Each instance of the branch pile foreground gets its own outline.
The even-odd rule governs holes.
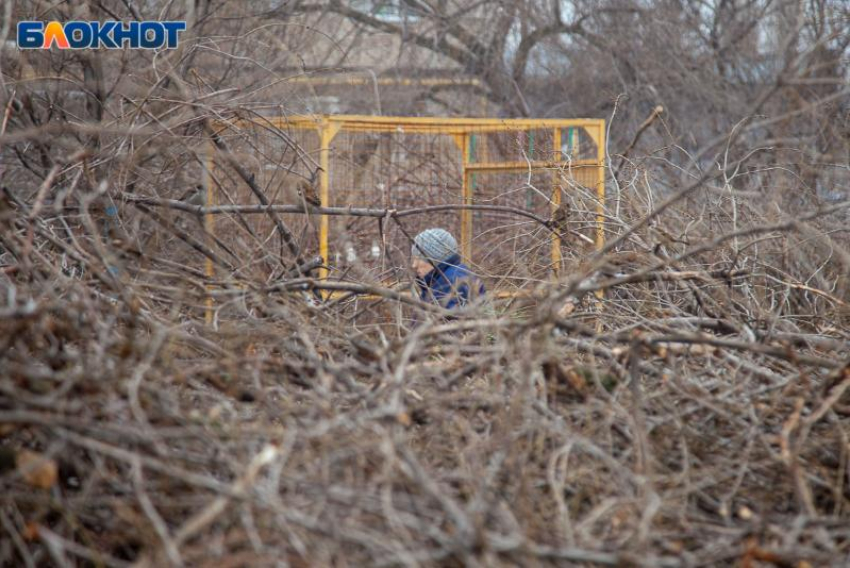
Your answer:
[[[576,283],[540,290],[540,300],[519,317],[479,309],[448,321],[422,310],[411,332],[390,337],[374,328],[364,334],[344,316],[342,302],[333,308],[311,307],[300,294],[261,294],[264,317],[222,321],[216,330],[172,309],[150,310],[154,293],[85,259],[91,279],[74,278],[62,271],[58,245],[17,217],[19,231],[4,234],[3,245],[17,261],[3,276],[6,303],[0,311],[2,475],[2,562],[23,565],[411,565],[415,564],[681,566],[711,565],[840,566],[850,555],[848,460],[850,453],[850,378],[845,337],[779,329],[751,338],[738,322],[666,313],[629,324],[628,311],[612,301],[594,318],[595,307],[564,316],[555,301]],[[155,290],[160,302],[168,289]]]

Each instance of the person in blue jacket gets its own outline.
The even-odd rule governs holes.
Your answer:
[[[449,232],[441,228],[430,228],[416,235],[412,248],[412,266],[417,275],[416,283],[421,301],[436,303],[447,309],[454,309],[464,306],[473,299],[484,294],[484,287],[479,278],[462,263],[456,240]]]

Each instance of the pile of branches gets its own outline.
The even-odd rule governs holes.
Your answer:
[[[604,250],[561,256],[580,259],[556,280],[530,284],[524,296],[500,300],[496,294],[452,314],[364,276],[356,267],[333,280],[320,280],[315,254],[284,216],[302,213],[364,216],[396,224],[403,215],[446,213],[443,205],[414,210],[309,208],[304,198],[268,194],[250,132],[229,135],[214,126],[232,119],[285,114],[287,72],[267,13],[246,2],[7,2],[3,21],[188,19],[190,31],[176,50],[61,51],[4,49],[0,132],[0,566],[326,566],[330,565],[827,566],[850,565],[850,267],[844,154],[815,152],[831,137],[841,142],[842,74],[827,78],[831,30],[798,54],[790,33],[782,72],[755,97],[749,83],[730,100],[754,101],[723,120],[771,114],[770,97],[781,92],[775,116],[744,120],[729,133],[714,132],[713,122],[686,112],[684,135],[663,135],[660,106],[624,145],[615,101],[609,163]],[[562,176],[562,206],[548,219],[515,208],[477,204],[478,211],[517,216],[546,247],[552,230],[567,238],[580,222],[569,211],[597,216],[595,193]],[[274,162],[292,174],[317,172],[315,158],[277,130],[273,138],[286,147]],[[184,193],[203,180],[209,188],[239,187],[241,196],[207,207],[201,194]],[[205,215],[231,215],[239,236],[218,241],[205,224]],[[285,21],[288,33],[322,34],[320,28]],[[709,133],[696,152],[680,145]],[[257,229],[256,214],[270,230]]]
[[[622,226],[607,250],[558,283],[542,283],[528,298],[472,306],[451,314],[370,283],[336,283],[350,295],[325,301],[318,291],[335,287],[299,269],[274,284],[234,274],[215,301],[236,298],[252,308],[206,325],[201,314],[209,293],[202,275],[179,271],[167,257],[127,261],[114,271],[119,246],[106,241],[84,205],[71,232],[56,210],[6,192],[2,214],[2,305],[0,309],[0,485],[0,563],[12,565],[196,566],[333,565],[587,565],[694,566],[710,565],[841,566],[850,560],[850,365],[846,319],[834,311],[845,300],[826,292],[793,299],[786,281],[765,292],[753,283],[769,280],[757,257],[748,265],[726,261],[729,241],[771,234],[788,238],[800,225],[834,215],[835,208],[746,228],[723,235],[689,234],[689,242],[652,246],[640,222]],[[363,309],[383,313],[391,323],[363,325]],[[804,301],[820,322],[791,314]],[[360,293],[379,294],[379,301],[358,299]],[[636,204],[624,217],[641,219]]]

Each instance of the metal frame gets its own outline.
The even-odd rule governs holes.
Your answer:
[[[532,168],[593,168],[597,169],[596,182],[597,207],[596,222],[596,245],[599,250],[604,246],[605,162],[605,121],[601,119],[508,119],[472,118],[394,117],[361,115],[297,115],[252,119],[237,119],[220,125],[241,126],[253,124],[282,129],[316,130],[320,140],[320,165],[322,169],[319,189],[322,203],[329,203],[330,192],[331,144],[339,132],[361,132],[365,133],[400,132],[411,134],[442,134],[451,136],[461,153],[462,175],[462,203],[471,205],[474,194],[474,175],[480,172],[524,172]],[[474,135],[497,132],[552,129],[554,156],[560,156],[562,149],[562,130],[568,129],[570,148],[577,148],[579,128],[584,130],[597,146],[597,159],[550,161],[530,161],[475,163],[471,158]],[[471,253],[473,221],[472,210],[461,210],[461,226],[460,245],[463,256],[468,259]],[[329,215],[320,215],[320,253],[326,264],[329,259]],[[205,178],[208,205],[213,205],[213,149],[211,145]],[[561,238],[553,232],[551,255],[553,270],[557,275],[561,260]],[[557,171],[553,171],[552,178],[553,187],[552,206],[553,212],[560,204],[561,198]],[[208,215],[206,219],[207,231],[214,231],[213,215]],[[211,261],[207,261],[207,275],[212,273]],[[327,269],[322,268],[320,277],[327,278]]]

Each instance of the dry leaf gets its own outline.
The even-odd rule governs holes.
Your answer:
[[[38,524],[32,521],[26,522],[26,524],[22,533],[23,538],[27,541],[34,541],[38,540],[39,536],[39,529]]]
[[[698,355],[710,355],[714,353],[716,349],[715,347],[710,345],[704,344],[694,344],[690,346],[689,351],[691,354]]]
[[[568,369],[564,374],[568,382],[576,391],[585,396],[588,392],[587,380],[579,374],[573,369]]]
[[[25,482],[29,485],[43,489],[48,489],[54,486],[58,479],[58,468],[55,461],[41,454],[27,450],[21,450],[16,457],[16,464],[19,472]]]
[[[557,314],[561,317],[565,317],[571,314],[575,311],[576,307],[574,302],[568,300],[561,308]]]

